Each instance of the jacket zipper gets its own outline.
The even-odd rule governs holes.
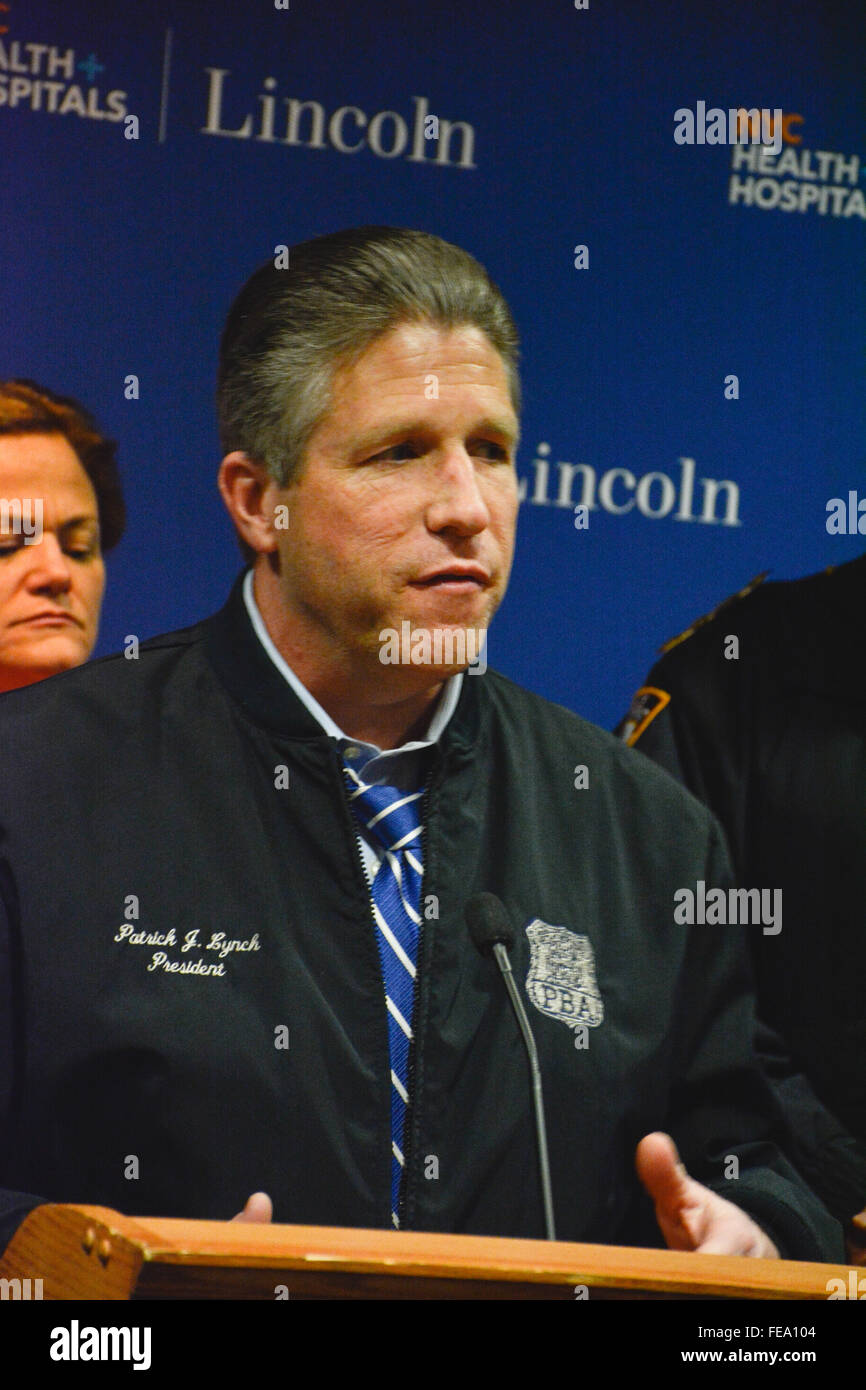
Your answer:
[[[392,1141],[390,1114],[390,1044],[387,1021],[387,995],[379,945],[371,883],[364,853],[364,842],[356,826],[355,818],[351,806],[347,805],[348,813],[352,819],[358,859],[366,889],[370,923],[373,929],[382,995],[382,1002],[386,1027],[386,1041],[389,1070],[388,1086],[389,1104],[388,1108],[389,1122],[388,1210],[391,1211],[391,1165],[393,1154],[390,1146]],[[347,797],[354,789],[345,766],[341,766],[341,778]]]
[[[421,980],[421,964],[425,917],[420,910],[421,922],[419,928],[416,959],[416,971],[413,994],[412,1023],[413,1038],[410,1050],[407,1083],[409,1099],[404,1127],[404,1166],[398,1196],[398,1217],[399,1229],[404,1229],[404,1216],[407,1203],[410,1168],[410,1161],[412,1154],[411,1129],[416,1109],[415,1075],[418,1040],[416,1028]],[[434,767],[427,777],[421,804],[421,860],[423,868],[419,910],[429,887],[427,859],[427,831],[429,807],[434,781],[441,780],[442,767],[438,778]]]

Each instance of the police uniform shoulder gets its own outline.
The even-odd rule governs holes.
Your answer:
[[[744,587],[692,623],[681,633],[665,642],[658,652],[663,658],[712,624],[722,615],[729,617],[736,611],[737,622],[765,629],[771,641],[780,636],[779,622],[790,625],[811,618],[818,620],[823,609],[838,615],[841,605],[856,611],[858,627],[866,588],[866,553],[842,565],[830,565],[819,571],[795,578],[765,582],[770,571],[763,571]]]
[[[770,571],[764,571],[757,575],[745,586],[724,600],[709,612],[697,618],[682,632],[665,642],[658,651],[664,656],[691,638],[698,632],[712,623],[723,614],[729,614],[732,609],[749,599],[762,587]],[[777,586],[772,585],[763,591],[763,596]]]
[[[673,701],[699,706],[705,718],[720,721],[735,699],[747,698],[748,684],[759,671],[780,683],[804,672],[813,680],[815,671],[832,669],[828,654],[846,645],[846,635],[859,629],[866,588],[866,555],[851,562],[794,579],[767,581],[767,570],[691,624],[684,631],[664,643],[645,683],[636,691],[628,712],[617,727],[618,736],[633,746]],[[719,660],[720,652],[738,659]],[[653,731],[657,735],[663,721]]]
[[[866,588],[866,554],[841,566],[833,566],[796,578],[765,583],[769,571],[765,571],[660,648],[657,666],[682,668],[700,659],[700,647],[715,645],[719,620],[738,633],[759,637],[764,651],[771,649],[782,659],[805,625],[819,637],[823,630],[859,629]]]
[[[844,612],[846,625],[850,625],[852,619],[854,627],[859,629],[866,590],[866,553],[844,564],[827,566],[824,570],[778,586],[788,591],[788,606],[810,609],[828,609],[837,613]]]
[[[616,728],[616,735],[631,747],[635,745],[676,697],[679,702],[689,690],[704,702],[714,699],[707,693],[717,689],[721,670],[727,684],[740,678],[740,662],[719,662],[719,622],[723,623],[722,635],[726,636],[733,628],[738,638],[746,627],[762,626],[767,597],[778,585],[764,583],[769,572],[765,571],[689,625],[685,630],[663,644],[647,679],[634,694],[628,711]],[[653,732],[658,734],[659,724]]]

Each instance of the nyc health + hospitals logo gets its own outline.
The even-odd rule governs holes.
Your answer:
[[[128,117],[127,92],[111,85],[107,64],[88,46],[79,50],[62,41],[48,42],[15,37],[10,4],[0,3],[0,119],[3,111],[54,117],[76,116],[83,119],[116,123],[125,120],[135,122],[135,134],[129,138],[137,138],[137,117]]]
[[[775,137],[774,143],[736,143],[732,145],[728,195],[728,205],[759,210],[866,221],[866,199],[862,185],[865,164],[858,154],[805,147],[803,133],[804,117],[798,113],[780,113],[770,117],[770,134]],[[778,128],[779,115],[781,119],[780,140]]]

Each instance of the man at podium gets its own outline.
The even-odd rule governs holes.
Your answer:
[[[220,351],[219,410],[224,453],[218,482],[248,563],[219,614],[0,701],[0,1181],[7,1238],[25,1211],[41,1201],[99,1203],[141,1215],[245,1219],[534,1237],[546,1232],[528,1056],[504,981],[470,936],[466,909],[483,893],[535,1036],[543,1079],[553,1208],[559,1238],[810,1259],[842,1258],[841,1231],[777,1147],[766,1088],[751,1053],[752,1005],[741,927],[732,914],[688,920],[682,902],[733,902],[723,840],[712,816],[665,774],[603,731],[488,670],[484,638],[508,584],[517,512],[518,336],[503,296],[466,252],[420,232],[370,227],[308,241],[253,275],[231,308]]]

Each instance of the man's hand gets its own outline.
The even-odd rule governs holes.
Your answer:
[[[672,1249],[767,1258],[780,1258],[778,1250],[770,1239],[742,1209],[691,1178],[679,1160],[678,1152],[670,1136],[656,1132],[644,1137],[636,1149],[636,1167],[639,1178],[654,1201],[657,1220],[668,1247]]]
[[[273,1209],[272,1202],[269,1196],[263,1192],[256,1192],[249,1197],[243,1210],[230,1220],[237,1222],[247,1222],[268,1223],[272,1221]]]

